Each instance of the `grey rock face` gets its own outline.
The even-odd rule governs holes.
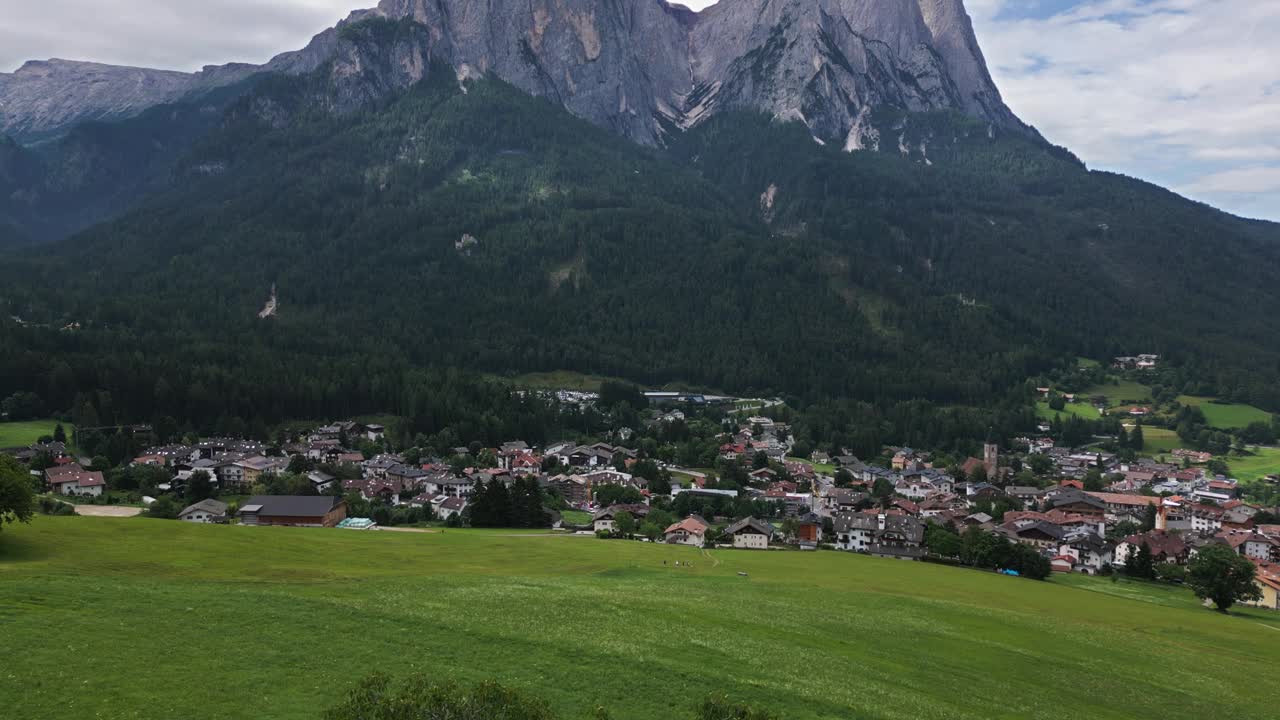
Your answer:
[[[157,104],[172,100],[184,93],[194,80],[191,74],[85,63],[54,59],[28,62],[14,73],[0,73],[0,134],[7,134],[19,140],[38,139],[85,120],[128,117]]]
[[[877,146],[877,133],[867,116],[881,106],[907,112],[954,108],[1000,128],[1032,133],[1005,105],[987,70],[962,0],[724,0],[700,13],[660,0],[383,0],[377,9],[358,11],[296,52],[282,54],[261,68],[241,65],[210,68],[193,75],[76,64],[38,74],[36,65],[0,79],[0,130],[21,137],[53,130],[90,117],[121,117],[202,87],[233,82],[259,70],[298,74],[312,72],[332,60],[331,74],[341,82],[335,109],[362,104],[423,75],[432,60],[449,64],[460,77],[491,75],[561,104],[572,113],[644,144],[661,144],[669,133],[693,126],[722,110],[746,108],[805,123],[817,139],[852,149]],[[411,19],[425,28],[421,37],[398,37],[395,49],[381,54],[357,48],[344,33],[371,18]]]
[[[383,0],[377,11],[389,17],[411,17],[431,29],[433,55],[465,72],[491,73],[531,93],[552,98],[576,114],[644,143],[659,143],[672,128],[689,128],[722,109],[750,109],[807,123],[816,138],[854,149],[867,146],[873,131],[864,120],[869,109],[885,106],[911,112],[954,108],[1001,127],[1029,131],[1004,104],[987,71],[962,0],[725,0],[699,13],[656,0]]]

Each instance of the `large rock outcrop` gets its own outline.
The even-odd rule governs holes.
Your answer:
[[[236,81],[258,71],[306,74],[332,62],[331,71],[348,80],[368,80],[364,88],[351,81],[342,88],[350,102],[364,101],[402,85],[385,72],[367,73],[344,31],[371,19],[411,20],[425,28],[424,35],[396,48],[390,55],[409,79],[421,74],[432,61],[449,64],[460,77],[491,75],[562,105],[571,112],[641,143],[654,144],[725,109],[755,110],[806,123],[816,138],[852,149],[875,146],[877,133],[867,115],[880,107],[908,112],[955,109],[998,127],[1033,133],[1005,105],[989,74],[962,0],[724,0],[699,13],[659,0],[383,0],[376,9],[358,11],[301,50],[280,55],[264,66],[231,65],[187,74],[52,61],[30,64],[14,75],[0,75],[0,130],[23,140],[54,133],[84,119],[123,117],[198,89]]]

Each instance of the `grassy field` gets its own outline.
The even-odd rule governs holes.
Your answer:
[[[1179,396],[1178,401],[1183,405],[1200,407],[1205,416],[1206,420],[1211,427],[1227,430],[1244,428],[1255,421],[1271,422],[1271,414],[1253,406],[1241,404],[1224,404],[1215,402],[1210,398],[1190,396]]]
[[[1090,397],[1097,395],[1105,396],[1108,400],[1108,409],[1138,405],[1149,405],[1153,402],[1150,388],[1135,382],[1127,381],[1121,381],[1117,383],[1110,383],[1094,386],[1079,394],[1079,398],[1086,403]]]
[[[1232,475],[1241,481],[1254,481],[1273,474],[1280,474],[1280,448],[1250,447],[1251,455],[1243,457],[1234,454],[1225,459],[1232,471]]]
[[[1184,445],[1175,430],[1144,426],[1143,433],[1144,445],[1143,449],[1145,453],[1157,455],[1167,453]],[[1130,422],[1123,425],[1127,430],[1132,431],[1134,427]]]
[[[0,532],[0,651],[6,659],[0,704],[34,718],[315,718],[360,677],[376,669],[396,674],[418,671],[467,681],[492,677],[542,695],[567,718],[585,718],[592,705],[606,705],[621,720],[679,717],[712,690],[775,709],[791,720],[849,720],[1272,717],[1275,696],[1265,682],[1280,661],[1280,618],[1256,610],[1225,617],[1196,607],[1188,593],[1076,577],[1040,583],[975,571],[830,553],[719,551],[574,537],[463,531],[415,534],[193,525],[161,520],[39,517],[33,524]]]
[[[53,419],[32,421],[0,423],[0,448],[19,447],[25,447],[34,444],[42,436],[52,436],[58,421]],[[67,424],[63,426],[69,439],[73,429],[71,425]]]
[[[592,521],[592,513],[578,510],[565,510],[561,512],[563,523],[566,525],[589,525]]]
[[[1086,402],[1069,403],[1065,405],[1063,410],[1059,411],[1052,409],[1047,401],[1036,401],[1036,414],[1042,419],[1051,421],[1060,416],[1064,419],[1073,415],[1089,420],[1100,420],[1101,416],[1096,408]]]

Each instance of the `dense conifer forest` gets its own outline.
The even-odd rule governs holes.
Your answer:
[[[123,216],[58,243],[7,249],[0,270],[0,397],[33,391],[49,411],[113,422],[169,422],[199,430],[246,429],[289,419],[387,412],[405,416],[415,433],[463,422],[480,441],[544,435],[548,409],[512,395],[493,376],[560,370],[742,394],[782,394],[804,407],[824,437],[867,448],[886,442],[938,445],[977,440],[994,428],[1010,433],[1034,424],[1025,380],[1091,358],[1150,351],[1193,373],[1206,389],[1271,409],[1280,407],[1280,343],[1272,329],[1280,300],[1272,289],[1280,266],[1280,233],[1274,225],[1241,220],[1132,179],[1087,170],[1066,151],[948,114],[877,117],[885,151],[849,153],[816,144],[803,127],[749,115],[722,115],[656,149],[638,147],[495,80],[458,82],[439,69],[403,96],[346,116],[324,111],[317,79],[261,78],[228,105],[217,126],[171,163],[166,187]],[[280,302],[274,317],[257,317],[274,286]]]

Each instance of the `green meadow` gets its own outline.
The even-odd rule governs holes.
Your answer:
[[[1101,416],[1096,408],[1086,402],[1067,403],[1062,410],[1055,410],[1045,401],[1036,401],[1036,413],[1041,419],[1052,421],[1060,417],[1064,419],[1073,415],[1088,420],[1100,420]]]
[[[429,534],[193,525],[161,520],[39,517],[31,524],[0,532],[0,651],[5,659],[0,705],[32,718],[316,718],[360,677],[377,670],[399,675],[418,672],[466,681],[493,678],[543,696],[566,718],[582,718],[600,704],[622,720],[679,717],[713,690],[796,719],[991,719],[1268,717],[1274,712],[1274,695],[1264,681],[1280,663],[1280,617],[1257,610],[1225,616],[1198,608],[1186,591],[1132,589],[1085,577],[1036,582],[970,570],[836,553],[713,551],[582,537],[453,530]]]
[[[52,436],[58,421],[53,419],[42,420],[0,423],[0,448],[23,447],[29,446],[37,442],[41,436]],[[70,438],[73,429],[70,424],[64,424],[64,429]]]
[[[1152,395],[1149,387],[1136,382],[1128,381],[1117,381],[1091,387],[1078,395],[1079,400],[1086,403],[1091,397],[1099,395],[1107,397],[1108,403],[1108,408],[1112,410],[1122,407],[1127,407],[1135,405],[1150,405],[1152,401]]]
[[[1233,454],[1225,460],[1231,468],[1233,476],[1242,481],[1254,481],[1270,475],[1280,474],[1280,448],[1255,446],[1249,448],[1249,455],[1241,456]]]
[[[1143,426],[1144,452],[1152,454],[1168,453],[1175,449],[1183,447],[1183,443],[1174,430]]]
[[[1271,422],[1271,414],[1253,406],[1241,404],[1229,404],[1216,402],[1209,398],[1189,396],[1179,396],[1178,401],[1182,404],[1188,406],[1198,406],[1205,416],[1207,422],[1211,427],[1227,430],[1232,430],[1244,428],[1254,422]]]

